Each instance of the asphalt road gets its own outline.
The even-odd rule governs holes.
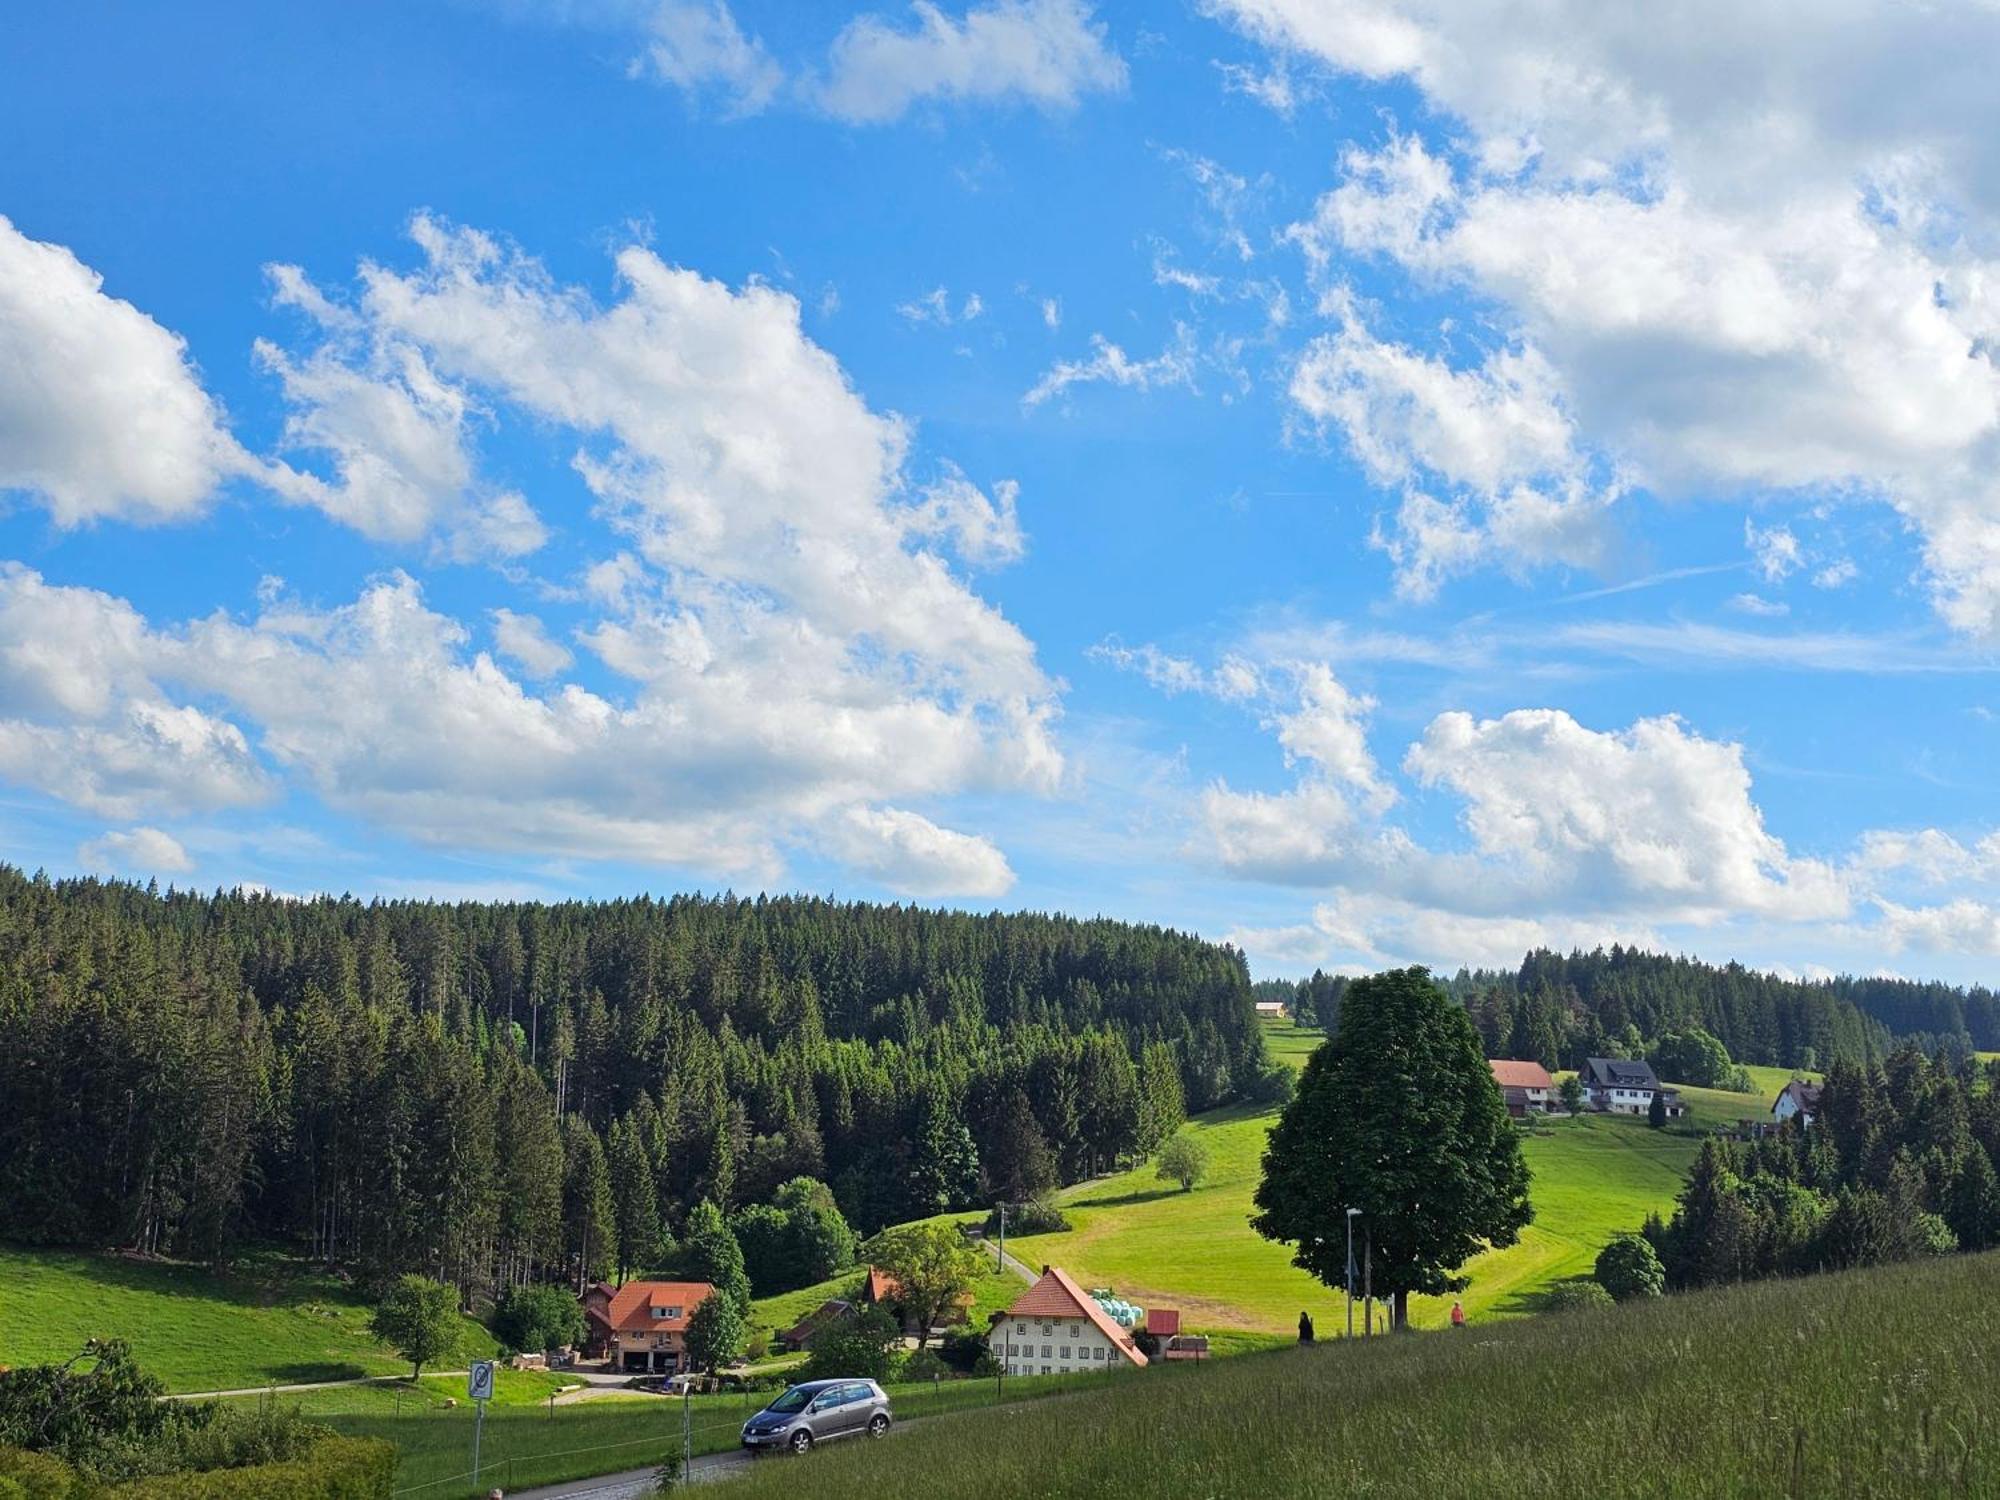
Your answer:
[[[649,1467],[543,1487],[513,1492],[506,1500],[641,1500],[652,1493],[656,1470]],[[698,1457],[693,1460],[691,1477],[696,1482],[708,1482],[725,1478],[752,1462],[749,1453],[738,1450]]]

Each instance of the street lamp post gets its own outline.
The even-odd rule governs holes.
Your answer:
[[[1347,1245],[1345,1286],[1346,1292],[1346,1333],[1349,1338],[1354,1337],[1354,1315],[1353,1306],[1355,1269],[1353,1247],[1353,1221],[1362,1211],[1356,1207],[1347,1207],[1346,1212]]]

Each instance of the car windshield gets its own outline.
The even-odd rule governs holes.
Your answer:
[[[815,1393],[806,1387],[793,1387],[771,1402],[767,1410],[782,1414],[793,1414],[803,1410]]]

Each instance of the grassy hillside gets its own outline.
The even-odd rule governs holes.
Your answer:
[[[1291,1265],[1288,1249],[1257,1237],[1248,1226],[1264,1143],[1276,1114],[1239,1109],[1202,1116],[1189,1124],[1211,1152],[1210,1175],[1192,1194],[1156,1180],[1151,1165],[1063,1193],[1071,1231],[1017,1240],[1022,1259],[1063,1265],[1087,1285],[1111,1284],[1135,1301],[1180,1305],[1194,1328],[1283,1334],[1294,1329],[1299,1311],[1310,1310],[1322,1331],[1334,1332],[1339,1296]],[[1481,1255],[1465,1268],[1473,1283],[1464,1300],[1473,1318],[1530,1313],[1549,1284],[1588,1272],[1600,1247],[1616,1233],[1637,1228],[1650,1211],[1668,1212],[1699,1144],[1689,1133],[1652,1131],[1643,1119],[1588,1116],[1548,1122],[1523,1138],[1537,1218],[1515,1246]],[[1685,1088],[1689,1124],[1712,1128],[1763,1115],[1791,1073],[1780,1069],[1751,1069],[1760,1091],[1755,1096]],[[1288,1024],[1267,1024],[1265,1033],[1273,1055],[1298,1067],[1323,1038],[1320,1033]],[[1410,1314],[1418,1327],[1444,1325],[1450,1299],[1417,1299]]]
[[[129,1340],[139,1361],[176,1391],[227,1389],[407,1372],[407,1365],[366,1331],[371,1309],[339,1282],[274,1259],[252,1260],[230,1275],[217,1275],[195,1267],[73,1252],[31,1251],[0,1247],[0,1364],[24,1364],[69,1357],[90,1337],[117,1337]],[[493,1341],[478,1325],[467,1322],[463,1356],[491,1353]]]
[[[2000,1494],[2000,1410],[1988,1397],[2000,1375],[2000,1348],[1976,1313],[2000,1294],[2000,1258],[1991,1255],[1730,1289],[1597,1312],[1544,1317],[1461,1334],[1445,1332],[1292,1349],[1208,1365],[1133,1372],[1116,1385],[1029,1410],[972,1413],[909,1431],[886,1445],[829,1449],[808,1459],[811,1493],[822,1500],[921,1500],[1073,1494],[1104,1500],[1150,1500],[1165,1490],[1205,1496],[1374,1497],[1589,1495],[1599,1500],[1798,1496],[1915,1497]],[[788,1500],[801,1491],[800,1469],[771,1462],[731,1486],[734,1500]]]

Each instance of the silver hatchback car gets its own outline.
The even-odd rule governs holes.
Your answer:
[[[781,1449],[803,1454],[819,1443],[862,1434],[879,1439],[889,1431],[893,1418],[888,1396],[874,1380],[862,1379],[814,1381],[792,1386],[746,1422],[740,1435],[743,1447],[756,1453]]]

